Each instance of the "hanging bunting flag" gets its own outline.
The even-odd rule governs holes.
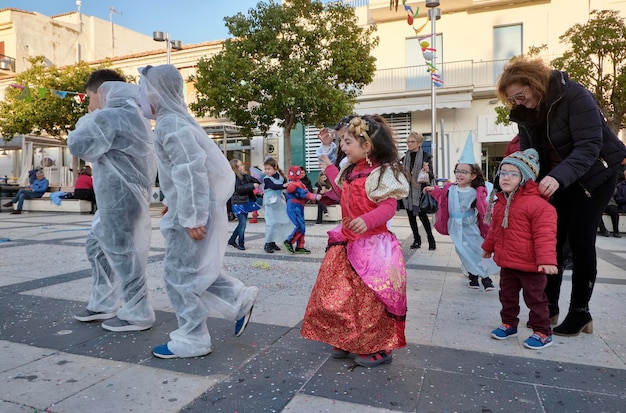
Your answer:
[[[63,99],[67,96],[68,92],[64,91],[56,90],[52,90],[53,94],[57,97]]]
[[[420,44],[421,50],[427,66],[427,72],[431,74],[431,80],[434,86],[438,87],[442,87],[443,83],[440,76],[436,73],[438,69],[430,62],[435,58],[436,48],[430,47],[430,43],[423,40],[435,36],[435,33],[420,35],[420,32],[428,25],[428,18],[424,23],[424,24],[417,28],[413,24],[419,12],[419,6],[415,12],[414,12],[411,6],[407,5],[405,0],[402,1],[405,12],[407,12],[407,22],[412,28]]]
[[[416,29],[414,26],[413,29],[414,30],[416,35],[420,33],[426,26],[428,22],[428,20],[426,20],[426,22],[420,27]]]
[[[37,90],[39,97],[43,98],[49,90],[53,95],[61,99],[67,98],[67,95],[73,95],[73,97],[77,97],[77,102],[83,103],[85,99],[85,93],[74,92],[70,91],[65,91],[53,89],[38,87]],[[28,102],[32,101],[32,97],[30,93],[30,88],[27,86],[16,84],[9,85],[13,88],[23,90],[16,98],[21,99],[28,101]]]

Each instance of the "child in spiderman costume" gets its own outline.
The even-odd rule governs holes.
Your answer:
[[[304,216],[304,207],[306,200],[317,201],[321,198],[321,194],[315,194],[309,191],[301,181],[304,174],[300,166],[292,166],[288,171],[288,178],[290,181],[286,191],[287,211],[287,215],[295,226],[294,230],[284,242],[285,248],[292,253],[309,254],[312,252],[304,247],[305,241],[305,236],[306,228]],[[293,245],[295,243],[295,250]]]

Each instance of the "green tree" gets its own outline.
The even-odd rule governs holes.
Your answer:
[[[94,68],[83,62],[61,68],[54,66],[46,67],[43,55],[28,59],[32,66],[27,70],[18,74],[13,83],[25,87],[21,89],[8,87],[5,94],[5,100],[0,103],[0,133],[5,141],[10,141],[17,134],[49,135],[58,139],[64,141],[69,131],[73,129],[77,120],[87,112],[88,101],[82,102],[72,97],[76,95],[69,94],[64,98],[57,97],[52,90],[82,93],[86,82]]]
[[[227,117],[241,128],[244,135],[251,136],[258,128],[264,135],[275,122],[284,129],[285,159],[287,165],[291,164],[290,132],[298,123],[321,125],[335,122],[339,118],[352,112],[357,98],[363,87],[373,80],[375,60],[369,53],[378,43],[378,38],[373,36],[376,26],[358,27],[354,9],[340,2],[323,4],[318,0],[292,0],[280,5],[271,0],[267,3],[261,2],[245,16],[241,13],[225,18],[226,26],[233,38],[226,40],[221,51],[210,58],[198,61],[196,75],[190,78],[196,82],[197,100],[191,107],[197,116],[211,115],[215,117]]]
[[[626,26],[623,19],[617,11],[611,10],[594,11],[590,13],[590,18],[585,24],[576,24],[568,30],[560,38],[561,43],[569,43],[570,47],[561,57],[554,59],[551,63],[555,68],[567,71],[573,79],[592,92],[598,102],[600,109],[612,131],[617,133],[624,121],[626,109]]]

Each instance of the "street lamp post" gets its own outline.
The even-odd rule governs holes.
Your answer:
[[[166,60],[167,64],[170,64],[170,55],[171,49],[178,50],[182,50],[182,42],[179,40],[170,40],[170,33],[166,32],[154,31],[153,34],[153,40],[160,42],[166,41]]]
[[[440,147],[439,142],[443,140],[437,139],[436,114],[436,87],[431,77],[431,138],[433,142],[433,152],[436,170],[439,176],[442,176],[441,164],[439,154]],[[428,9],[428,16],[431,21],[432,47],[436,49],[436,20],[441,19],[441,13],[439,8],[440,0],[426,0],[425,5]],[[436,57],[437,51],[435,50],[432,59],[432,64],[433,68],[436,67]]]

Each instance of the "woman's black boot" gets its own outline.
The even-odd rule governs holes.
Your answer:
[[[434,237],[431,235],[428,236],[429,250],[436,250],[436,243]]]
[[[414,241],[414,242],[410,247],[410,249],[419,249],[421,246],[421,238],[419,234],[418,234]]]
[[[576,336],[583,332],[589,334],[593,333],[593,327],[592,318],[589,312],[588,308],[570,308],[564,321],[558,326],[553,328],[554,334],[561,336]]]

